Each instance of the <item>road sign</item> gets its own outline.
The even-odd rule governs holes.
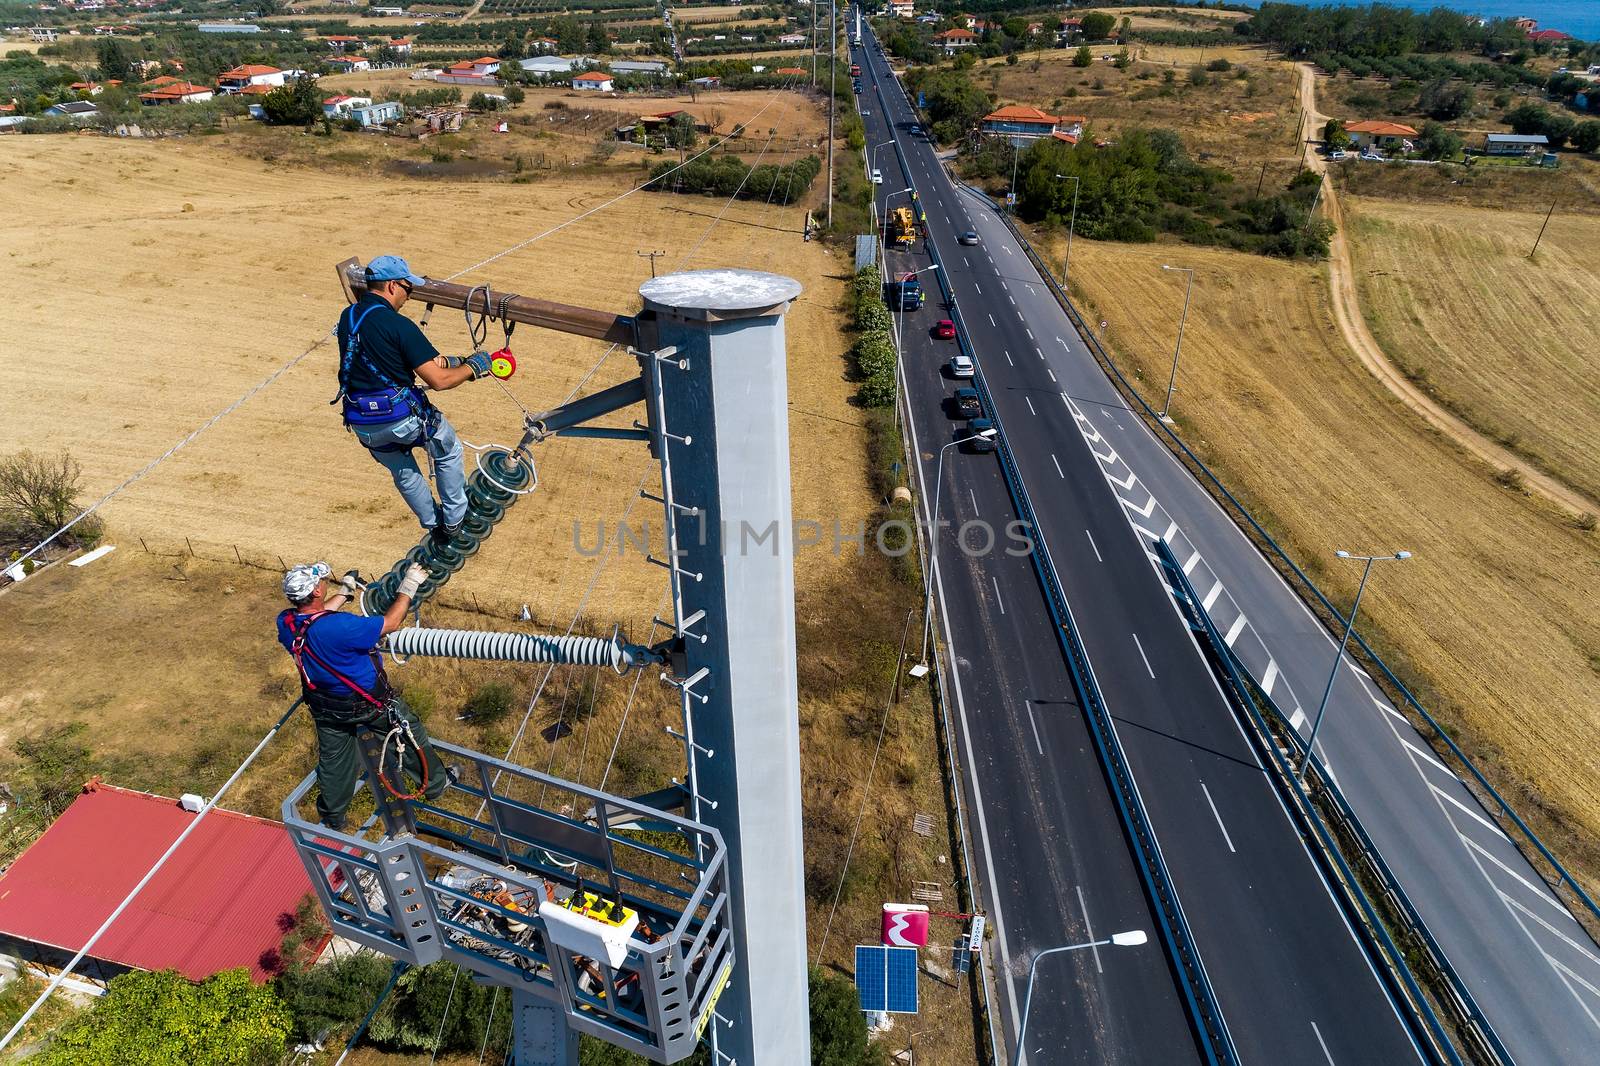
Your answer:
[[[985,933],[986,917],[982,914],[975,914],[972,918],[971,928],[969,932],[970,949],[973,954],[981,955]]]
[[[953,956],[954,970],[957,975],[966,974],[970,968],[971,959],[970,936],[963,933],[955,942]]]
[[[1016,202],[1016,194],[1013,192],[1007,192],[1005,202],[1007,207],[1015,206]]]
[[[887,947],[872,945],[857,945],[855,959],[855,972],[860,1010],[867,1012],[916,1014],[918,1010],[917,966],[917,950],[913,948]]]
[[[927,944],[929,918],[928,907],[921,904],[906,904],[887,902],[883,904],[881,940],[884,945],[902,947],[921,947]]]
[[[926,108],[925,93],[919,89],[917,96],[917,106],[920,108]]]

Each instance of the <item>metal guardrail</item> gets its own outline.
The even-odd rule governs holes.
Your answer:
[[[1207,480],[1248,525],[1253,532],[1292,573],[1297,581],[1341,624],[1346,617],[1210,469],[1157,414],[1110,357],[1055,278],[1048,265],[1006,211],[983,192],[957,181],[994,207],[1052,291],[1085,344],[1146,415],[1147,424],[1165,435],[1194,469]],[[1365,657],[1378,671],[1497,805],[1501,813],[1553,870],[1557,880],[1571,891],[1596,920],[1600,922],[1600,903],[1590,896],[1438,722],[1360,634],[1357,630],[1351,636]]]
[[[1438,1053],[1435,1060],[1465,1066],[1415,977],[1404,950],[1394,940],[1356,871],[1352,869],[1309,790],[1295,772],[1296,762],[1309,758],[1308,773],[1329,804],[1338,828],[1356,842],[1366,874],[1378,883],[1390,910],[1404,922],[1411,947],[1423,953],[1441,981],[1441,1004],[1453,1015],[1459,1031],[1473,1042],[1473,1061],[1506,1064],[1514,1062],[1349,805],[1338,786],[1271,696],[1253,679],[1217,629],[1167,542],[1154,542],[1160,564],[1188,625],[1205,638],[1207,655],[1214,662],[1220,686],[1243,720],[1247,735],[1268,766],[1277,770],[1270,776],[1313,843],[1333,881],[1345,887],[1344,906],[1353,920],[1368,931],[1370,944],[1382,955],[1374,960],[1390,987],[1391,1000],[1427,1031],[1416,1033]],[[1279,740],[1286,737],[1299,759],[1288,758]],[[1279,726],[1274,730],[1261,715],[1264,706]]]
[[[1099,688],[1048,551],[1042,540],[1036,540],[1036,550],[1029,553],[1046,599],[1080,705],[1084,708],[1098,757],[1107,776],[1124,831],[1134,851],[1142,882],[1156,915],[1163,944],[1179,975],[1185,1006],[1208,1064],[1238,1063],[1238,1055],[1154,835],[1149,818]],[[1021,518],[1038,534],[1032,503],[1023,485],[1002,424],[980,369],[974,381],[998,430],[998,452],[1010,496]],[[967,331],[933,240],[926,242],[943,295],[956,322],[958,343],[964,354],[977,360],[967,340]],[[905,174],[911,173],[898,137],[891,128],[895,153]],[[881,106],[887,107],[881,84],[874,78],[874,88]]]

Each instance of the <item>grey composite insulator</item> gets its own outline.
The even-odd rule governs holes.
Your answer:
[[[616,638],[568,637],[411,627],[394,631],[387,637],[387,650],[399,656],[447,657],[497,661],[602,666],[608,666],[620,673],[647,664],[661,661],[660,656],[643,646],[627,644]]]

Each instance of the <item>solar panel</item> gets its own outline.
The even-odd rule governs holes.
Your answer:
[[[917,965],[917,949],[871,945],[858,945],[856,949],[856,979],[860,1009],[866,1012],[918,1013]]]

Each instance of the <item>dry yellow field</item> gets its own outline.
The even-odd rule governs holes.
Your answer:
[[[2,447],[69,450],[82,460],[91,498],[133,472],[329,331],[341,305],[332,265],[350,255],[404,254],[422,272],[445,277],[626,191],[587,180],[535,184],[450,184],[342,178],[245,161],[204,140],[154,144],[90,138],[19,138],[0,166],[11,200],[0,243],[15,296],[0,312],[0,331],[16,376]],[[368,571],[386,568],[419,534],[385,474],[341,428],[333,407],[335,350],[328,343],[105,509],[113,540],[144,535],[153,544],[238,545],[247,552],[320,557]],[[850,386],[842,379],[844,342],[835,324],[843,266],[819,244],[801,242],[801,210],[736,203],[691,261],[684,262],[723,204],[645,191],[461,278],[468,282],[630,313],[650,266],[638,250],[666,250],[661,268],[781,265],[806,286],[789,319],[795,452],[797,513],[831,513],[834,499],[859,499],[864,485],[858,466],[822,462],[823,453],[861,454],[862,432],[849,420],[807,424],[808,411],[839,415]],[[572,518],[617,520],[650,467],[645,451],[627,445],[561,440],[540,447],[543,486],[514,512],[485,554],[451,583],[453,592],[531,603],[541,613],[571,612],[593,566],[574,558]],[[515,341],[523,362],[509,393],[535,411],[561,402],[604,352],[600,344],[524,328]],[[466,440],[514,443],[522,417],[515,403],[490,383],[442,395],[440,402]],[[638,611],[654,607],[655,568],[628,558],[609,580],[639,593]],[[429,332],[444,351],[469,350],[462,317],[441,312]],[[632,364],[613,353],[588,388],[620,381]]]
[[[1203,49],[1137,45],[1134,51],[1142,57],[1125,72],[1098,57],[1117,52],[1113,46],[1092,46],[1096,59],[1087,69],[1072,66],[1073,48],[1026,55],[1013,67],[997,59],[974,71],[973,80],[1000,103],[1035,106],[1054,113],[1085,116],[1094,136],[1111,137],[1133,125],[1165,127],[1180,132],[1192,155],[1254,183],[1263,162],[1271,164],[1267,179],[1287,182],[1299,146],[1294,137],[1299,118],[1294,101],[1295,74],[1293,66],[1253,48]],[[1236,78],[1237,70],[1210,74],[1205,86],[1189,86],[1187,69],[1202,60],[1225,58],[1251,73],[1249,82]],[[1161,77],[1174,65],[1177,69],[1176,84],[1167,88]]]
[[[1543,220],[1543,214],[1420,204],[1397,205],[1370,198],[1345,198],[1345,204],[1363,312],[1388,356],[1446,405],[1483,431],[1591,497],[1600,497],[1600,455],[1594,446],[1600,419],[1600,352],[1594,344],[1593,323],[1600,273],[1593,251],[1600,246],[1600,217],[1556,215],[1543,237],[1536,262],[1526,258]]]
[[[1108,319],[1107,342],[1130,370],[1140,371],[1146,395],[1164,389],[1183,296],[1183,276],[1159,269],[1172,261],[1197,268],[1173,410],[1182,434],[1252,506],[1331,596],[1348,604],[1360,570],[1335,564],[1333,549],[1408,548],[1417,561],[1388,573],[1363,602],[1363,615],[1389,655],[1425,681],[1421,694],[1557,844],[1562,856],[1583,864],[1592,879],[1600,866],[1600,718],[1600,618],[1592,608],[1600,544],[1551,510],[1493,484],[1491,471],[1463,457],[1401,406],[1343,346],[1332,320],[1323,268],[1210,249],[1080,241],[1074,247],[1073,280],[1095,318]],[[1063,240],[1044,254],[1059,263]],[[1531,798],[1548,805],[1545,819]]]

